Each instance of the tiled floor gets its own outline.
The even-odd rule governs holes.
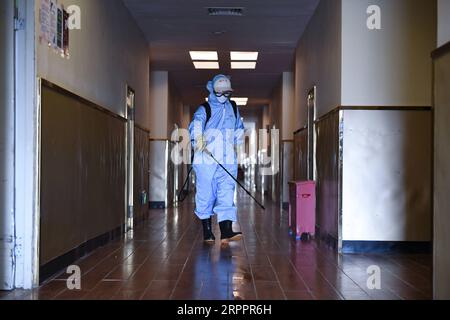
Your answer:
[[[17,291],[0,293],[0,299],[76,299],[191,300],[195,299],[208,300],[282,300],[291,299],[295,300],[388,299],[432,299],[432,257],[427,255],[340,255],[316,242],[305,243],[293,241],[287,234],[287,213],[279,211],[277,207],[269,204],[267,211],[263,212],[242,195],[239,201],[240,227],[245,237],[243,241],[224,245],[217,242],[214,246],[202,243],[201,226],[192,214],[193,202],[187,202],[177,209],[150,211],[150,218],[125,239],[116,241],[94,252],[77,263],[82,272],[82,291],[71,291],[67,289],[64,273],[34,291]],[[375,264],[381,268],[382,290],[368,290],[367,285],[367,268]],[[221,236],[216,225],[216,236]]]

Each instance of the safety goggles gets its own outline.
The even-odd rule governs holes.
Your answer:
[[[219,98],[219,97],[223,97],[224,96],[228,98],[230,98],[232,96],[232,92],[231,91],[227,91],[222,93],[214,92],[215,96]]]

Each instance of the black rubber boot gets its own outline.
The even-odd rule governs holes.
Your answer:
[[[210,218],[208,219],[202,220],[204,237],[204,241],[207,242],[215,242],[215,237],[212,231],[212,218]]]
[[[242,233],[240,232],[234,232],[232,228],[232,226],[233,222],[228,220],[220,223],[221,237],[222,242],[237,241],[242,239]]]

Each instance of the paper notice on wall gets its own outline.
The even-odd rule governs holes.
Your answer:
[[[51,38],[51,44],[56,50],[57,46],[57,2],[54,0],[50,0],[50,16],[49,14],[50,22],[50,26],[49,26]]]
[[[59,4],[57,0],[41,0],[41,3],[39,11],[40,32],[39,39],[40,43],[44,43],[51,47],[59,54],[64,57],[69,57],[69,31],[68,24],[69,14],[65,11],[63,6]]]
[[[40,27],[41,25],[39,40],[41,43],[50,44],[52,43],[52,39],[50,27],[51,27],[50,18],[50,10],[51,4],[50,0],[41,0],[40,13]]]

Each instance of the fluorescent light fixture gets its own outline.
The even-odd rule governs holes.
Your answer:
[[[190,55],[192,60],[195,61],[199,60],[200,61],[218,61],[218,53],[215,51],[190,51]]]
[[[231,98],[231,100],[235,101],[238,106],[246,106],[248,103],[249,98]],[[208,102],[209,102],[209,98],[205,98],[205,101]]]
[[[256,69],[256,62],[231,62],[231,68],[234,69]]]
[[[247,98],[231,98],[231,100],[235,101],[238,106],[246,106],[248,104],[248,100],[250,99]]]
[[[258,59],[259,53],[257,52],[231,52],[231,60],[234,61],[257,61]]]
[[[219,69],[219,63],[214,61],[207,62],[203,62],[195,61],[193,63],[196,69]]]

